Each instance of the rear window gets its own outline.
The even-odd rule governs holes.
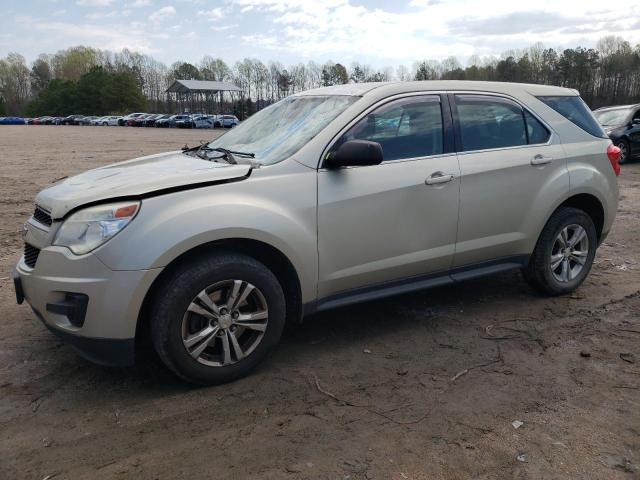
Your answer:
[[[544,125],[529,112],[525,109],[524,114],[527,128],[528,144],[542,144],[548,142],[550,137],[550,133]]]
[[[541,96],[537,98],[557,112],[588,133],[596,137],[607,138],[607,136],[600,125],[593,116],[588,107],[579,96]]]
[[[463,151],[470,151],[521,146],[527,144],[527,132],[522,110],[520,106],[506,99],[499,97],[476,95],[456,95],[455,100],[460,128],[461,145]]]

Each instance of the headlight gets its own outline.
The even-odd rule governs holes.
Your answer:
[[[106,242],[113,237],[128,225],[138,212],[141,202],[123,202],[96,206],[84,209],[72,214],[62,225],[58,231],[53,245],[68,247],[74,253],[80,255],[90,252]]]

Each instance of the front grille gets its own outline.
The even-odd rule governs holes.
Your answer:
[[[37,205],[33,214],[33,218],[40,223],[49,226],[51,226],[52,222],[52,218],[50,214]]]
[[[36,263],[40,252],[40,249],[37,248],[25,243],[24,250],[24,255],[25,263],[31,268],[35,268]]]

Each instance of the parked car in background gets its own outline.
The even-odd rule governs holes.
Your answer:
[[[240,123],[238,119],[233,115],[221,115],[220,122],[222,127],[225,128],[231,128],[236,126]]]
[[[119,121],[122,117],[120,116],[106,116],[104,117],[103,117],[101,122],[100,125],[105,126],[117,126]]]
[[[546,295],[565,295],[578,288],[589,274],[596,252],[610,231],[617,211],[620,150],[614,146],[575,90],[550,86],[492,82],[439,81],[341,85],[298,93],[260,111],[228,133],[207,144],[102,167],[56,183],[37,194],[35,211],[24,227],[25,250],[13,276],[18,303],[28,301],[39,320],[94,362],[121,366],[133,363],[137,346],[147,334],[162,362],[179,377],[198,384],[224,383],[248,374],[274,349],[287,322],[298,322],[305,314],[520,268],[530,285]]]
[[[634,158],[640,157],[640,104],[630,105],[610,107],[605,107],[598,109],[593,112],[595,117],[600,123],[611,140],[621,151],[621,155],[620,164],[625,163]]]
[[[24,118],[20,117],[0,117],[0,125],[25,125],[26,123]]]
[[[70,115],[66,117],[64,117],[61,123],[63,125],[78,125],[77,120],[83,117],[84,116],[80,115],[74,114],[75,115]]]
[[[95,117],[90,121],[90,125],[97,126],[102,125],[102,122],[105,117]]]
[[[176,120],[175,123],[175,127],[178,128],[192,128],[193,126],[192,116],[188,114],[188,116]]]
[[[140,127],[144,126],[144,122],[148,119],[149,119],[155,116],[155,114],[144,114],[128,120],[127,122],[128,126],[139,127]]]
[[[95,116],[85,116],[78,119],[77,122],[78,125],[87,126],[91,125],[91,122],[95,119],[99,117]]]
[[[139,117],[137,116],[145,115],[145,113],[142,113],[139,112],[135,113],[131,113],[123,117],[118,120],[118,125],[121,126],[128,126],[128,121],[131,119]]]
[[[160,120],[167,119],[172,115],[170,114],[157,114],[152,117],[147,119],[145,119],[144,126],[147,127],[154,127],[156,126],[156,122]]]
[[[157,121],[164,119],[167,119],[172,115],[168,114],[156,114],[149,118],[145,119],[144,124],[145,127],[155,127]]]
[[[50,125],[54,124],[55,118],[51,116],[44,116],[39,118],[39,123],[37,124],[44,125]]]
[[[199,128],[210,129],[214,128],[215,116],[211,115],[193,115],[192,118],[192,128]]]
[[[171,115],[169,118],[156,121],[154,126],[161,128],[175,128],[178,121],[190,121],[190,115],[184,114],[179,114],[177,115]]]

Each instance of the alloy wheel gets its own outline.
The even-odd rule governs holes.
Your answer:
[[[205,365],[215,367],[227,366],[238,362],[252,353],[263,339],[268,323],[268,309],[266,299],[260,290],[250,283],[240,280],[223,280],[203,289],[190,303],[183,317],[182,324],[182,340],[185,348],[192,358]]]
[[[589,242],[586,230],[581,226],[577,224],[571,224],[563,228],[555,239],[550,258],[550,267],[553,275],[556,280],[563,283],[570,282],[580,275],[585,265],[589,252]]]

